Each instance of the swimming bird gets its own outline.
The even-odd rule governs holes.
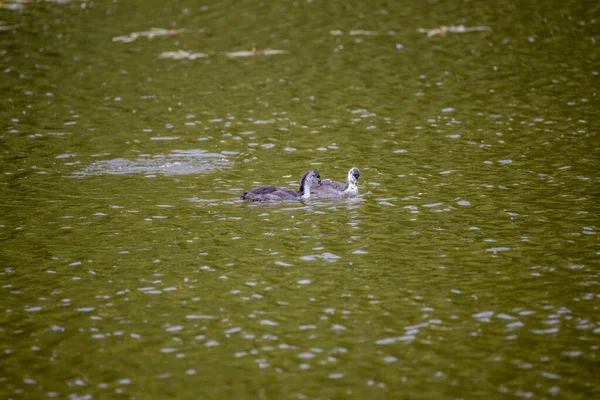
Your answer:
[[[357,182],[360,176],[360,172],[358,168],[354,167],[348,171],[347,179],[347,183],[345,184],[338,182],[332,181],[329,179],[322,180],[322,185],[313,189],[313,194],[324,197],[348,196],[357,195],[358,193],[358,189]]]
[[[240,198],[244,200],[266,202],[271,202],[289,200],[297,200],[310,198],[311,190],[321,185],[320,174],[314,170],[308,170],[303,176],[300,185],[298,192],[291,189],[273,186],[264,186],[252,189],[242,194]]]

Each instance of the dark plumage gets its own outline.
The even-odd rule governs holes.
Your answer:
[[[240,198],[244,200],[266,202],[273,202],[278,201],[306,199],[310,197],[311,192],[311,188],[318,187],[321,182],[319,173],[313,170],[309,170],[302,177],[299,190],[295,191],[287,188],[272,186],[264,186],[252,189],[242,194]]]
[[[322,185],[313,189],[312,193],[319,196],[326,197],[349,196],[358,194],[358,189],[357,182],[360,176],[360,172],[358,168],[354,167],[348,171],[347,179],[347,183],[345,184],[327,179],[322,181]]]

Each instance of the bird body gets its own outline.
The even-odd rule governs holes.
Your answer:
[[[309,170],[302,177],[299,190],[295,191],[287,188],[272,186],[264,186],[252,189],[242,194],[240,198],[244,200],[264,202],[270,202],[306,199],[310,198],[312,188],[318,187],[321,183],[319,172],[313,170]]]

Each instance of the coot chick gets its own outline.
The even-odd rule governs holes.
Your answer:
[[[313,194],[325,197],[329,197],[350,196],[358,194],[358,189],[357,182],[360,176],[360,172],[358,168],[354,167],[348,171],[347,179],[347,183],[345,184],[338,182],[332,181],[329,179],[322,180],[322,185],[314,188],[313,190]]]
[[[287,188],[272,186],[264,186],[252,189],[242,194],[240,198],[244,200],[264,202],[271,202],[289,200],[293,200],[308,199],[311,194],[311,190],[317,187],[321,184],[320,175],[316,170],[308,170],[303,176],[301,181],[299,190],[295,191]]]

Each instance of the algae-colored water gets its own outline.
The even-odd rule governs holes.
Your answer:
[[[591,398],[600,396],[600,261],[599,29],[600,8],[597,2],[501,1],[480,2],[240,1],[41,1],[24,3],[6,0],[0,3],[0,390],[1,398],[273,399],[506,398]],[[241,192],[265,183],[295,188],[305,170],[317,169],[323,178],[342,180],[353,165],[361,169],[360,196],[346,200],[312,199],[304,202],[262,205],[239,201]]]

